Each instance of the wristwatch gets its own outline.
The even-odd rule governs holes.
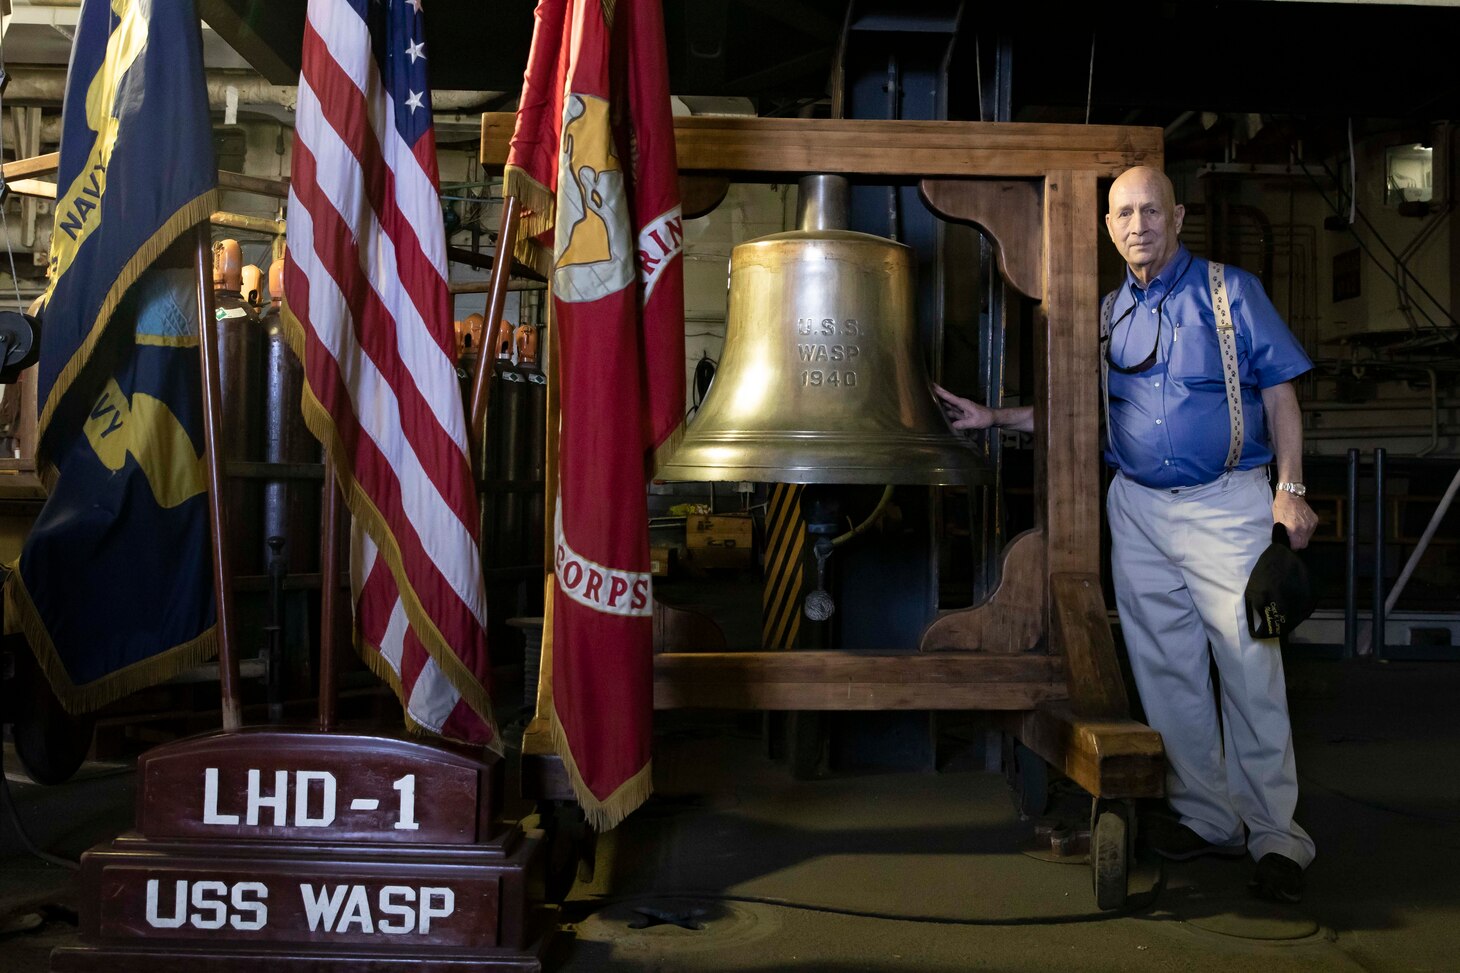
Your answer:
[[[1295,496],[1301,498],[1306,495],[1306,487],[1303,483],[1297,482],[1279,482],[1276,487],[1277,490],[1289,492]]]

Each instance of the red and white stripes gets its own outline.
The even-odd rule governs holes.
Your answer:
[[[374,39],[357,9],[361,0],[311,0],[305,31],[289,204],[285,277],[286,305],[300,327],[294,336],[306,366],[306,414],[335,457],[355,519],[351,573],[358,645],[378,672],[395,683],[410,721],[432,731],[477,743],[492,740],[478,511],[455,363],[436,161],[422,66],[418,91],[404,64],[377,63],[374,50],[404,51],[420,21],[408,2],[384,18],[385,39]]]

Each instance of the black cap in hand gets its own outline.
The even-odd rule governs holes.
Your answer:
[[[1258,559],[1246,587],[1245,598],[1249,633],[1256,638],[1273,638],[1286,637],[1314,611],[1315,603],[1307,567],[1299,556],[1291,550],[1285,525],[1274,524],[1271,544]]]

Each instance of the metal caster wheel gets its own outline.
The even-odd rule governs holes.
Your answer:
[[[1092,814],[1089,858],[1092,872],[1093,888],[1098,907],[1103,910],[1117,909],[1126,905],[1131,854],[1134,843],[1134,816],[1131,801],[1105,802],[1097,799],[1092,802]]]

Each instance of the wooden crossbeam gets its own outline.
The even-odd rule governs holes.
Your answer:
[[[1163,130],[1153,127],[940,121],[904,121],[701,116],[674,118],[679,170],[685,172],[786,174],[827,172],[909,179],[952,177],[1039,178],[1056,170],[1087,171],[1110,178],[1134,164],[1162,164]],[[482,115],[481,161],[487,166],[504,166],[515,119],[513,112],[495,112]]]
[[[1160,734],[1148,727],[1129,719],[1113,718],[1085,718],[1076,715],[1066,701],[1045,703],[1028,712],[1012,718],[1010,730],[1029,748],[1092,795],[1106,800],[1163,797],[1166,766]]]
[[[1006,655],[983,653],[937,652],[872,653],[849,651],[781,651],[773,652],[666,652],[655,656],[655,705],[656,709],[701,708],[789,710],[903,710],[948,709],[1019,710],[1066,695],[1063,659],[1043,654]]]

